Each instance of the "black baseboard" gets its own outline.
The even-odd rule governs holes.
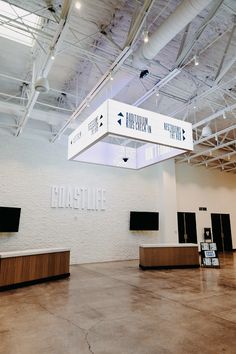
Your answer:
[[[27,286],[29,286],[42,283],[49,281],[52,281],[66,278],[70,276],[70,273],[66,273],[58,275],[57,275],[44,278],[28,281],[15,284],[8,285],[2,286],[0,286],[0,292],[19,288]]]
[[[200,266],[200,264],[194,265],[180,265],[176,266],[178,265],[172,266],[143,266],[139,264],[139,267],[143,270],[150,270],[155,269],[159,270],[168,269],[184,269],[189,268],[187,269],[192,268],[199,268]]]

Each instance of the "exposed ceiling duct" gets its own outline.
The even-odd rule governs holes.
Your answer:
[[[159,27],[150,37],[148,43],[143,44],[136,52],[133,59],[133,65],[141,69],[142,70],[148,66],[148,61],[154,59],[159,52],[182,30],[205,8],[210,4],[212,0],[184,0],[176,9]]]
[[[135,52],[133,58],[133,66],[140,68],[140,62],[143,67],[144,63],[154,58],[162,48],[166,45],[209,4],[213,0],[184,0],[176,9],[153,34],[147,44],[141,46],[138,51]],[[93,99],[90,105],[92,107],[85,112],[88,114],[99,106],[104,101],[108,98],[108,91],[110,99],[114,97],[126,86],[131,82],[134,77],[134,74],[128,74],[124,72],[119,72],[113,75],[112,90],[110,93],[106,84],[104,87],[99,86],[95,92],[93,92]],[[74,112],[70,120],[72,121],[79,117],[86,105],[84,105],[84,108],[80,109],[78,113]],[[63,133],[68,125],[68,120],[65,126],[59,131],[58,137]],[[56,136],[52,141],[56,141]]]

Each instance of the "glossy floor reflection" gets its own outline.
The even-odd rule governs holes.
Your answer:
[[[71,278],[0,293],[0,354],[7,354],[165,354],[169,353],[180,354],[207,354],[236,353],[236,253],[221,256],[221,269],[188,269],[184,270],[146,271],[139,270],[137,261],[127,261],[71,266]]]

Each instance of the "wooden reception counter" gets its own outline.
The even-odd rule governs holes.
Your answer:
[[[8,252],[0,252],[0,290],[5,290],[25,285],[28,285],[44,281],[68,277],[70,275],[69,271],[70,257],[70,250],[62,248],[55,248],[53,249],[39,249]]]
[[[139,246],[139,252],[140,262],[139,266],[143,269],[158,268],[156,269],[175,268],[183,268],[198,267],[200,266],[199,261],[198,244],[144,244]]]

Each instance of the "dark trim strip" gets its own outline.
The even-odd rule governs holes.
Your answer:
[[[165,269],[177,269],[194,268],[199,268],[200,266],[200,264],[192,265],[183,265],[167,266],[143,266],[139,264],[139,267],[143,270],[160,269],[158,270]]]
[[[57,280],[66,278],[70,276],[70,273],[66,273],[58,275],[57,275],[44,278],[28,281],[15,284],[6,285],[4,286],[0,286],[0,292],[19,288],[27,286],[29,286],[42,283],[44,282]]]

